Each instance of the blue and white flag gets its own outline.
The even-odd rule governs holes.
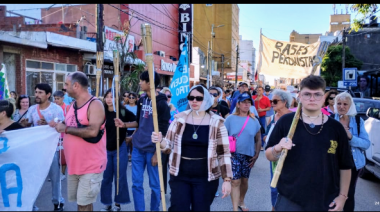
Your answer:
[[[174,75],[170,85],[170,90],[172,94],[172,98],[171,102],[176,108],[179,112],[185,111],[188,103],[187,97],[189,90],[190,83],[189,82],[189,78],[190,78],[189,74],[190,70],[189,66],[188,43],[187,37],[186,36],[185,40],[179,60],[179,62],[174,73]]]
[[[60,135],[55,129],[49,126],[40,126],[36,127],[4,132],[0,135],[0,211],[31,211],[50,169],[57,147]]]

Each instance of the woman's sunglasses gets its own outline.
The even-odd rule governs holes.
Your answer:
[[[129,99],[137,99],[133,96],[130,96]]]
[[[336,98],[334,97],[329,97],[329,100],[334,100]]]
[[[200,96],[188,96],[188,100],[190,101],[194,101],[194,99],[197,99],[195,100],[199,102],[203,101],[204,97]]]
[[[167,98],[171,98],[172,96],[171,95],[167,95]]]
[[[28,98],[28,95],[20,95],[20,98]]]
[[[281,100],[273,99],[275,100],[270,100],[271,104],[272,104],[276,105],[279,101],[283,101]]]
[[[215,97],[219,96],[218,95],[217,93],[211,93],[209,94]]]

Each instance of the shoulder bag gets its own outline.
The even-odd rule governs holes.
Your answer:
[[[86,138],[81,138],[84,140],[90,143],[94,143],[94,144],[99,142],[101,139],[104,133],[104,128],[102,129],[100,129],[96,137]],[[88,126],[86,125],[82,125],[79,121],[77,117],[77,106],[75,101],[73,106],[74,110],[74,113],[78,129],[79,128],[84,128]],[[89,104],[94,100],[96,99],[92,99],[90,103]],[[104,122],[103,123],[104,125]]]
[[[236,135],[228,136],[229,140],[230,152],[232,153],[236,152],[236,143],[237,139],[241,134],[246,126],[247,123],[249,119],[249,116],[247,116],[247,118],[240,132],[236,137]]]

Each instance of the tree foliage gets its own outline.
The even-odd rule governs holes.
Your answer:
[[[361,16],[358,19],[356,18],[355,17],[351,25],[351,29],[350,32],[353,30],[357,31],[362,28],[362,27],[365,23],[365,21],[371,17],[373,15],[380,11],[378,8],[380,7],[376,4],[353,4],[351,7],[351,11],[356,12],[358,13],[356,14]]]
[[[137,56],[134,52],[134,46],[129,44],[127,39],[130,33],[131,27],[131,22],[134,17],[132,13],[132,18],[124,22],[123,27],[123,37],[119,36],[115,36],[114,41],[118,44],[116,47],[119,53],[120,59],[121,84],[120,85],[122,90],[138,93],[139,89],[139,77],[142,72],[146,70],[145,63],[136,63]],[[124,72],[124,69],[127,64],[129,64],[129,72]]]
[[[337,87],[337,82],[342,79],[342,51],[343,49],[342,45],[330,45],[322,61],[321,67],[322,73],[321,71],[321,76],[325,79],[327,86]],[[345,67],[356,67],[358,70],[362,68],[361,67],[363,63],[359,60],[354,57],[351,53],[349,47],[346,46],[345,51]]]

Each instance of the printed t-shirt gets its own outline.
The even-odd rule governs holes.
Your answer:
[[[311,129],[308,124],[304,124],[302,120],[299,120],[292,140],[295,145],[292,149],[288,151],[277,186],[278,192],[285,197],[301,206],[306,210],[321,211],[327,211],[331,202],[339,195],[340,189],[340,170],[351,170],[354,166],[347,135],[341,123],[329,117],[326,123],[324,123],[323,128],[320,134],[315,135],[311,135],[306,129],[314,134],[320,130],[321,125],[317,125]],[[277,122],[270,136],[266,149],[278,144],[281,139],[287,136],[295,113],[290,113],[282,116]]]

